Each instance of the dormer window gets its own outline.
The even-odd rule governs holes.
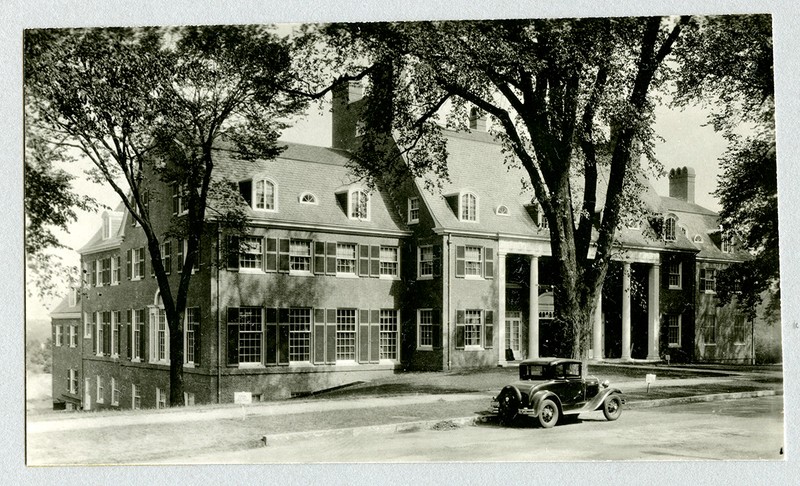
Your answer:
[[[676,220],[673,216],[668,216],[664,221],[664,241],[676,241]]]
[[[495,213],[500,216],[509,216],[509,210],[507,206],[503,205],[499,205],[496,209]]]
[[[412,197],[408,199],[408,223],[410,224],[419,223],[419,197]]]
[[[302,204],[318,205],[317,199],[315,195],[309,192],[305,192],[300,195],[299,202]]]
[[[253,209],[263,211],[276,211],[276,186],[274,182],[268,179],[254,180],[253,189]]]
[[[476,222],[477,218],[478,200],[476,194],[469,192],[465,192],[459,197],[460,206],[459,210],[460,220],[465,221]]]
[[[103,231],[102,238],[103,240],[111,238],[111,233],[112,227],[110,219],[106,213],[103,218]]]
[[[724,253],[732,253],[733,250],[730,237],[722,233],[721,238],[721,251]]]
[[[696,243],[701,243],[703,242],[703,238],[699,235],[696,235],[693,240],[695,244]]]
[[[70,289],[69,294],[69,307],[75,307],[77,304],[77,288],[74,288],[74,287]]]
[[[369,220],[370,215],[369,198],[369,194],[365,191],[361,189],[354,189],[349,192],[348,197],[349,200],[348,205],[349,210],[348,215],[350,219]]]
[[[185,196],[187,190],[185,185],[180,185],[176,184],[172,186],[173,211],[173,215],[182,215],[188,213],[188,207],[187,202]]]

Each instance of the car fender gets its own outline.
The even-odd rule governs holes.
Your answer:
[[[622,400],[623,405],[625,401],[622,395],[622,391],[617,388],[606,388],[599,393],[583,407],[583,410],[589,411],[593,411],[599,409],[602,405],[605,400],[608,396],[618,394]]]
[[[522,395],[521,391],[517,387],[513,385],[506,385],[497,396],[494,400],[499,400],[500,397],[505,393],[509,391],[514,394],[520,406],[523,406]]]
[[[530,398],[530,409],[536,412],[532,415],[536,416],[540,413],[541,409],[542,402],[548,399],[552,399],[556,404],[560,412],[562,409],[562,405],[560,400],[556,394],[548,390],[544,390],[534,393]]]

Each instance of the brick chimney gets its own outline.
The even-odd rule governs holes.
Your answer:
[[[695,172],[693,168],[681,167],[683,168],[671,169],[669,173],[669,196],[678,199],[691,203],[695,203]]]
[[[332,97],[332,144],[333,148],[345,149],[352,149],[357,135],[357,124],[361,116],[363,108],[364,86],[360,81],[351,81],[338,86],[333,90]]]
[[[469,124],[470,130],[481,131],[486,132],[486,116],[477,108],[473,107],[470,111],[469,120]]]

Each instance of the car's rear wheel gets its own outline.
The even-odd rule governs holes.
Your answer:
[[[508,390],[502,392],[498,399],[498,415],[501,424],[510,425],[518,415],[520,404],[516,394]]]
[[[551,428],[558,422],[559,416],[559,410],[555,402],[549,399],[547,399],[542,402],[538,416],[539,423],[544,428]]]
[[[619,418],[622,412],[622,403],[620,397],[616,395],[611,395],[605,399],[603,403],[603,413],[605,417],[608,421],[613,421]]]

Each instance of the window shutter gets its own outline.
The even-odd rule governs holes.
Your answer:
[[[485,247],[484,250],[484,278],[489,279],[494,279],[494,267],[493,248]]]
[[[144,278],[146,274],[145,271],[145,258],[144,247],[140,248],[141,259],[138,263],[139,267],[139,271],[141,278]]]
[[[235,307],[229,307],[227,315],[227,347],[228,365],[238,365],[239,360],[238,353],[238,340],[239,328],[238,324],[239,314],[239,309]]]
[[[92,327],[92,355],[97,354],[98,349],[97,336],[98,331],[100,324],[100,313],[95,311]]]
[[[179,189],[176,184],[172,184],[172,214],[177,216],[178,212]]]
[[[266,259],[265,257],[266,265],[265,270],[268,272],[276,272],[278,269],[278,242],[277,238],[266,238]]]
[[[705,281],[706,271],[702,267],[699,271],[699,289],[701,292],[706,290]]]
[[[126,276],[127,280],[131,280],[132,274],[132,263],[133,265],[132,258],[132,249],[128,249],[126,253]]]
[[[359,314],[358,333],[359,352],[358,361],[361,363],[369,363],[369,310],[360,310]]]
[[[139,353],[141,361],[146,362],[148,361],[147,350],[148,328],[147,320],[145,319],[146,315],[145,311],[143,308],[140,312],[140,317],[141,317],[139,326],[140,330],[139,337],[139,342],[138,342],[140,353]]]
[[[442,245],[433,245],[432,250],[433,248],[433,276],[438,277],[442,275]]]
[[[278,365],[289,365],[289,308],[282,308],[278,310],[279,323],[278,321]]]
[[[133,310],[129,308],[126,312],[126,317],[127,323],[126,330],[127,328],[126,337],[127,359],[131,360],[133,356],[133,344],[132,340],[133,334]]]
[[[319,308],[314,310],[314,334],[313,338],[314,346],[314,358],[313,360],[315,364],[325,364],[325,310]],[[323,267],[324,265],[324,258],[323,260]],[[324,243],[323,245],[323,251],[324,249]]]
[[[336,360],[336,309],[327,309],[326,314],[327,318],[326,323],[326,329],[327,333],[326,338],[327,351],[326,360],[328,364],[334,364]]]
[[[380,245],[370,245],[370,277],[380,277]],[[398,259],[399,257],[399,250],[398,252]]]
[[[359,247],[359,275],[363,277],[369,277],[370,264],[369,259],[370,252],[369,245],[361,244]]]
[[[115,311],[115,320],[113,324],[115,328],[114,339],[115,337],[115,346],[118,355],[122,353],[121,340],[121,326],[122,328],[121,319],[121,311]]]
[[[326,246],[327,250],[326,255],[326,274],[331,275],[336,275],[336,242],[327,242]]]
[[[184,262],[184,239],[177,239],[177,272],[182,274],[182,269]]]
[[[493,319],[494,315],[493,310],[485,310],[485,337],[484,348],[489,349],[493,348],[493,338],[494,324]]]
[[[201,319],[200,310],[198,307],[197,312],[197,317],[198,321],[194,326],[194,363],[195,367],[199,367],[201,364],[201,352],[202,348],[201,343]]]
[[[165,241],[165,249],[163,257],[165,262],[165,271],[167,275],[171,274],[172,268],[172,245],[171,241]]]
[[[244,181],[239,181],[239,191],[242,196],[246,202],[248,206],[252,207],[252,180],[248,180]]]
[[[379,351],[380,314],[379,310],[371,310],[370,315],[371,319],[370,320],[370,363],[378,363],[380,359]]]
[[[239,269],[239,238],[235,236],[228,236],[227,241],[227,269]]]
[[[325,273],[325,242],[315,241],[313,247],[314,274],[320,275]],[[323,324],[324,322],[324,316],[323,318]]]
[[[278,257],[279,265],[278,269],[282,272],[289,272],[290,268],[290,260],[289,256],[290,250],[290,239],[279,239]]]
[[[265,341],[266,357],[266,365],[278,365],[278,309],[274,308],[266,308],[266,337]]]
[[[441,313],[441,309],[431,309],[432,321],[432,347],[435,349],[440,349],[442,346],[442,332]]]
[[[455,277],[459,278],[463,278],[465,275],[465,246],[456,246],[456,270]]]
[[[92,286],[97,286],[98,282],[97,281],[97,260],[93,261],[92,261],[91,267],[92,271],[92,276],[91,278]]]
[[[456,329],[456,342],[455,349],[465,349],[465,310],[457,310]]]

